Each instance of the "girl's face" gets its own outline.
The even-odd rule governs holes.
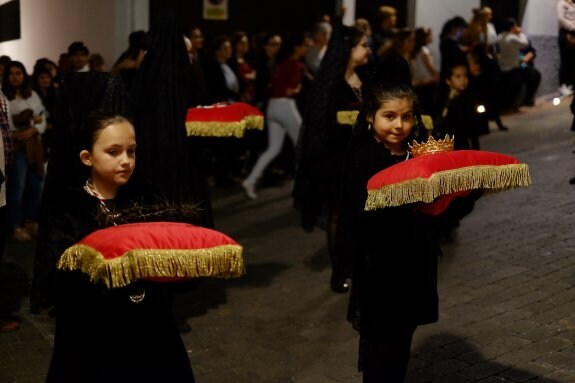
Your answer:
[[[13,66],[9,68],[9,81],[12,86],[17,87],[21,86],[23,84],[24,78],[24,74],[20,67],[14,66]]]
[[[414,124],[413,101],[408,98],[396,98],[386,101],[384,101],[376,112],[372,119],[367,121],[372,124],[375,137],[379,142],[383,142],[386,147],[394,154],[402,154],[406,152],[403,144],[411,132]]]
[[[46,73],[42,73],[38,75],[37,82],[39,87],[43,89],[46,89],[50,87],[52,83],[52,76]]]
[[[135,165],[135,153],[136,147],[135,132],[133,127],[127,120],[123,122],[112,124],[102,130],[94,143],[91,151],[84,150],[80,153],[80,157],[83,163],[91,167],[92,171],[92,181],[98,191],[102,191],[97,188],[109,191],[115,191],[121,186],[127,183],[133,173]]]
[[[368,63],[370,54],[371,53],[368,42],[367,36],[363,36],[357,45],[351,49],[350,61],[357,66],[364,65]]]
[[[453,89],[457,91],[461,92],[466,89],[468,84],[467,69],[463,66],[458,66],[453,68],[451,72],[451,76],[446,79],[447,84]]]

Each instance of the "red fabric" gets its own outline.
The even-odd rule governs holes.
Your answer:
[[[516,158],[506,155],[493,152],[473,150],[457,150],[427,155],[410,159],[389,167],[379,172],[370,178],[367,186],[368,190],[376,190],[386,186],[395,184],[419,178],[428,179],[437,172],[459,169],[478,166],[498,166],[521,163]],[[419,210],[428,215],[438,215],[444,212],[451,202],[456,198],[465,198],[471,191],[461,191],[446,195],[440,196],[430,203],[421,203],[418,207]]]
[[[186,118],[186,122],[238,122],[248,116],[263,116],[263,113],[257,108],[246,103],[238,102],[230,104],[216,104],[206,107],[197,107],[188,109]]]
[[[428,215],[435,216],[440,214],[444,212],[455,198],[465,198],[472,192],[468,190],[469,191],[463,191],[437,197],[432,203],[422,203],[418,205],[417,209],[423,213]]]
[[[272,93],[271,98],[277,98],[292,97],[287,94],[287,89],[296,89],[301,83],[301,77],[304,67],[301,62],[291,58],[290,57],[277,65],[275,74],[272,80]]]
[[[520,162],[513,157],[498,153],[485,151],[471,150],[458,150],[456,151],[444,152],[413,158],[395,165],[387,168],[372,176],[367,185],[368,190],[378,189],[384,186],[399,183],[403,181],[419,178],[428,178],[437,172],[449,170],[459,169],[472,166],[496,166],[512,164],[519,164]]]
[[[233,239],[220,232],[210,229],[183,223],[167,222],[147,222],[120,225],[98,230],[83,238],[78,244],[83,244],[91,247],[101,253],[105,259],[114,259],[122,256],[131,250],[140,249],[202,249],[211,248],[222,245],[239,245]]]

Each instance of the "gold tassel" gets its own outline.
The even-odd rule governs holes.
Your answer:
[[[138,249],[132,250],[118,258],[107,260],[95,249],[86,245],[80,244],[71,247],[64,252],[57,264],[58,269],[65,270],[78,270],[90,276],[90,280],[95,283],[102,282],[109,288],[123,287],[139,279],[146,278],[183,278],[206,277],[231,278],[245,275],[245,268],[242,255],[242,247],[238,245],[225,245],[204,249]]]
[[[474,166],[438,172],[427,178],[418,178],[382,187],[378,189],[369,190],[365,207],[366,211],[418,202],[424,202],[429,203],[439,196],[467,190],[482,189],[488,193],[502,191],[518,187],[525,187],[531,184],[528,164],[509,164],[511,165],[494,166],[490,165],[482,166]]]
[[[263,130],[264,126],[264,117],[255,115],[253,116],[246,116],[240,121],[227,122],[205,121],[207,122],[192,121],[186,122],[186,127],[188,136],[217,137],[235,137],[239,138],[243,137],[246,129],[256,129]]]

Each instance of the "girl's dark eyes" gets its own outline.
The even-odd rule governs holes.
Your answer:
[[[400,117],[404,121],[412,121],[414,117],[413,114],[406,114]],[[384,114],[383,117],[388,120],[394,120],[397,116],[393,114]]]

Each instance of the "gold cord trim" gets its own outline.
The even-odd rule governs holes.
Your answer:
[[[79,244],[71,247],[64,252],[57,264],[59,270],[78,270],[90,276],[91,281],[95,283],[102,282],[109,288],[123,287],[139,279],[146,278],[183,278],[206,277],[231,278],[245,275],[245,268],[242,255],[242,247],[238,245],[225,245],[204,249],[138,249],[132,250],[118,258],[107,260],[95,249],[87,245]]]
[[[188,136],[217,137],[236,137],[240,138],[243,137],[246,129],[256,129],[263,130],[264,126],[264,117],[255,115],[253,116],[246,116],[240,121],[227,122],[211,121],[199,122],[201,121],[192,121],[186,122],[186,127]]]
[[[474,166],[434,173],[430,178],[418,178],[384,186],[378,189],[368,190],[368,196],[364,207],[366,211],[418,202],[424,202],[429,203],[439,196],[467,190],[482,189],[487,193],[497,192],[519,187],[525,187],[531,184],[528,164],[510,164],[499,166],[486,165],[482,166]]]

